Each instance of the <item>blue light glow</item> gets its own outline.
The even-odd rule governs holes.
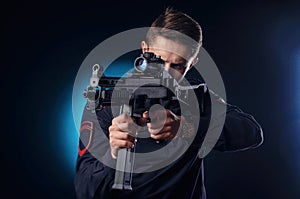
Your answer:
[[[63,150],[66,163],[72,172],[72,176],[74,174],[75,170],[76,160],[78,152],[77,150],[78,142],[78,138],[79,138],[77,129],[74,125],[74,122],[72,112],[72,107],[70,101],[68,103],[64,105],[61,118],[63,118],[61,121],[63,122],[62,127],[63,125],[62,141],[62,145],[66,148]]]
[[[71,168],[72,174],[75,169],[76,161],[78,150],[79,128],[80,128],[81,116],[83,110],[86,102],[86,100],[83,95],[79,95],[72,98],[66,103],[62,109],[63,111],[61,116],[62,120],[63,131],[62,140],[62,144],[65,148],[64,153],[66,164]],[[121,76],[134,67],[129,63],[118,63],[110,67],[105,71],[105,75],[110,76]],[[83,91],[89,84],[89,79],[92,74],[86,74],[85,79],[80,82],[79,88]],[[73,105],[77,109],[72,108],[72,99],[73,101]],[[67,95],[72,97],[72,93]]]

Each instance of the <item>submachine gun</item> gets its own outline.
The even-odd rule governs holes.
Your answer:
[[[87,98],[86,109],[93,112],[100,110],[104,107],[116,105],[120,107],[120,114],[126,114],[134,118],[137,123],[145,111],[149,111],[152,105],[159,104],[161,99],[169,101],[169,104],[175,104],[179,102],[187,104],[190,90],[200,89],[200,92],[204,93],[206,89],[206,85],[202,84],[190,86],[180,86],[177,82],[168,72],[164,70],[164,61],[153,53],[146,52],[135,59],[133,71],[125,77],[108,77],[103,75],[104,71],[102,66],[95,64],[92,69],[92,76],[90,79],[90,84],[84,91],[84,97]],[[118,150],[115,178],[113,189],[132,190],[131,184],[133,171],[135,148],[124,148]],[[147,122],[152,121],[149,118]]]

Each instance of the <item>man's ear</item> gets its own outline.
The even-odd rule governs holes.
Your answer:
[[[147,52],[149,48],[147,43],[144,41],[142,41],[141,44],[142,51],[143,53]]]
[[[193,63],[192,61],[192,66],[196,65],[198,62],[198,57],[194,58]]]

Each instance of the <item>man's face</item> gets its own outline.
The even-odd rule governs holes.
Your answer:
[[[151,52],[161,57],[165,62],[165,70],[171,75],[179,82],[183,78],[186,73],[195,63],[195,55],[192,54],[192,49],[187,46],[173,41],[160,36],[158,36],[154,41],[149,44],[142,42],[142,46],[143,52]]]

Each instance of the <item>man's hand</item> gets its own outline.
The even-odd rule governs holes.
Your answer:
[[[177,116],[172,112],[169,110],[165,109],[162,109],[151,112],[145,112],[143,115],[144,118],[149,118],[150,116],[151,122],[152,123],[147,123],[148,130],[150,133],[152,138],[156,140],[163,140],[161,139],[170,140],[174,138],[175,138],[180,126],[181,116]]]
[[[138,125],[135,123],[131,117],[125,114],[122,114],[112,120],[112,124],[109,128],[109,133],[111,152],[112,156],[115,160],[117,157],[117,150],[120,148],[133,148],[134,146],[136,133],[138,129]]]

